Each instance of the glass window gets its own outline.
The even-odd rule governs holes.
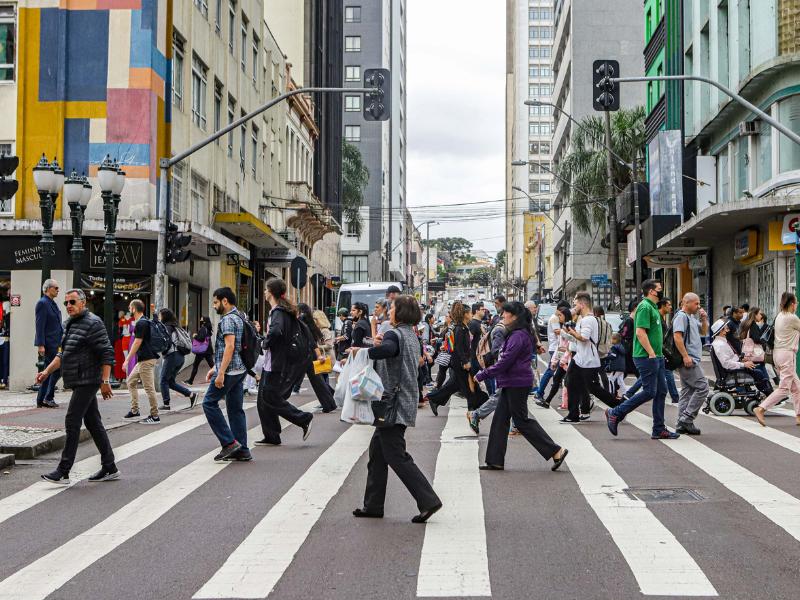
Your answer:
[[[199,58],[195,55],[192,60],[192,121],[199,126],[202,130],[206,130],[206,108],[207,86],[207,68]]]
[[[760,185],[772,178],[772,128],[767,122],[759,121],[759,135],[757,138],[757,184]]]
[[[733,200],[737,200],[741,198],[744,190],[748,190],[748,166],[749,162],[748,151],[748,136],[738,138],[736,143],[735,172],[735,187]]]
[[[215,81],[214,113],[214,132],[220,131],[222,123],[221,121],[222,101],[222,85],[219,81]],[[214,143],[219,146],[219,137]]]
[[[258,143],[259,129],[253,124],[251,134],[251,169],[254,179],[257,175]]]
[[[10,5],[0,6],[0,81],[15,81],[16,28],[16,14],[15,7]]]
[[[361,36],[345,36],[345,52],[361,52]]]
[[[361,79],[361,66],[345,66],[345,80],[349,82],[359,82]]]
[[[254,33],[253,37],[252,54],[252,80],[254,85],[257,85],[258,65],[259,52],[260,42],[259,38]]]
[[[240,126],[240,168],[244,173],[246,158],[246,149],[247,127],[247,123],[242,123]],[[243,117],[247,114],[243,111],[241,111],[241,117]]]
[[[727,148],[717,156],[717,183],[718,197],[717,201],[720,203],[729,202],[730,186],[730,181],[728,169],[729,160]]]
[[[244,14],[242,14],[241,35],[241,66],[242,72],[246,72],[247,60],[247,32],[248,22]]]
[[[361,95],[345,95],[345,111],[350,112],[357,112],[361,110]]]
[[[361,142],[361,125],[346,125],[345,128],[345,140],[349,142]]]
[[[235,46],[235,35],[236,29],[235,25],[236,15],[236,10],[235,3],[231,1],[229,4],[228,32],[229,46],[229,51],[232,56],[234,54]]]
[[[171,171],[172,177],[171,204],[171,220],[176,221],[181,220],[182,214],[183,185],[184,177],[184,163],[178,163],[173,166]]]
[[[347,221],[346,224],[346,237],[351,238],[361,238],[357,233],[355,223]]]
[[[14,211],[14,197],[7,199],[0,198],[0,214],[12,214]],[[12,143],[8,142],[0,142],[0,155],[7,155],[11,156],[14,152]]]
[[[800,135],[800,95],[794,95],[780,102],[778,113],[778,120],[794,132]],[[780,172],[785,172],[800,169],[800,147],[784,135],[778,136],[779,142],[780,168]]]
[[[368,281],[367,256],[348,256],[346,255],[342,257],[342,278],[344,283],[358,283]],[[367,304],[371,308],[374,304]],[[342,299],[340,299],[340,306]]]
[[[172,75],[172,102],[175,107],[182,111],[183,91],[183,65],[184,61],[183,46],[182,42],[176,40],[173,46]]]
[[[207,19],[208,17],[208,7],[207,0],[194,0],[194,4],[199,10],[203,16]]]
[[[346,6],[345,9],[345,22],[350,23],[361,23],[361,6]]]
[[[222,0],[215,0],[216,4],[215,5],[215,31],[218,35],[221,31],[222,9]]]
[[[235,119],[235,110],[236,102],[233,98],[229,96],[228,101],[228,125],[232,124]],[[232,129],[228,134],[228,142],[227,153],[228,157],[232,157],[234,140],[233,139],[234,133]]]
[[[208,182],[192,170],[191,179],[191,188],[190,192],[191,198],[191,212],[190,219],[194,221],[201,222],[206,220],[205,216],[208,214]]]
[[[538,193],[540,190],[540,182],[535,180],[529,182],[529,193]]]

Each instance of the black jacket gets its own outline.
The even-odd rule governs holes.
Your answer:
[[[281,306],[276,306],[270,313],[269,317],[267,334],[262,345],[263,349],[270,351],[270,372],[275,373],[281,373],[285,370],[286,364],[286,349],[295,326],[297,318]]]
[[[454,328],[453,332],[454,336],[454,345],[452,354],[451,365],[456,365],[461,366],[470,362],[471,356],[471,350],[470,335],[469,331],[465,325],[458,324]]]
[[[84,312],[67,320],[64,336],[61,343],[61,375],[64,381],[64,385],[69,388],[86,385],[99,385],[102,381],[102,373],[101,366],[106,365],[115,365],[115,354],[103,322],[98,316],[84,309]]]

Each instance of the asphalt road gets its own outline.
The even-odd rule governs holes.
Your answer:
[[[415,503],[391,473],[384,520],[355,520],[350,512],[362,502],[370,428],[342,423],[337,414],[316,415],[310,438],[304,443],[297,427],[285,429],[282,447],[255,447],[252,463],[213,464],[211,457],[218,447],[198,408],[167,415],[159,428],[136,424],[110,433],[122,479],[100,485],[81,481],[64,490],[39,481],[39,474],[53,468],[57,455],[21,463],[0,477],[0,599],[163,599],[265,597],[280,599],[404,599],[417,597],[526,599],[680,597],[700,595],[734,599],[795,599],[800,578],[800,429],[786,413],[770,415],[768,429],[756,428],[742,412],[724,419],[700,416],[701,437],[668,442],[652,441],[640,428],[650,423],[646,408],[620,427],[620,437],[611,437],[598,409],[590,422],[577,426],[556,424],[558,412],[531,407],[531,412],[570,454],[564,469],[556,473],[520,436],[509,440],[505,472],[479,472],[491,420],[484,421],[479,439],[468,430],[460,398],[454,397],[452,406],[435,417],[425,408],[408,434],[408,449],[446,503],[427,525],[411,524]],[[692,489],[698,497],[641,501],[630,497],[625,489]],[[90,443],[81,445],[74,475],[90,471],[97,453]],[[294,400],[310,409],[315,404],[306,392]],[[248,408],[248,426],[258,426],[255,407]],[[674,421],[675,407],[667,406],[668,420]]]

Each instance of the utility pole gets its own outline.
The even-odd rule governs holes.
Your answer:
[[[640,213],[637,174],[636,170],[637,166],[638,151],[634,154],[632,174],[634,211],[634,251],[635,259],[634,268],[635,276],[636,294],[640,293],[642,285],[642,274],[640,254],[640,248],[641,244],[640,237]]]
[[[606,156],[607,184],[610,238],[609,251],[611,258],[612,300],[612,309],[617,310],[620,308],[621,298],[620,294],[621,286],[619,262],[619,250],[617,230],[617,220],[614,189],[613,174],[613,159],[611,153],[607,151]],[[605,140],[606,146],[610,147],[611,143],[611,118],[609,110],[604,112],[605,130]]]

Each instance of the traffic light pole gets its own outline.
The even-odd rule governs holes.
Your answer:
[[[248,114],[235,121],[194,145],[170,158],[163,158],[159,160],[160,171],[158,213],[159,227],[157,247],[157,256],[155,290],[155,304],[158,309],[165,307],[166,251],[167,214],[167,186],[168,170],[178,163],[272,107],[289,98],[298,94],[321,93],[362,93],[367,94],[375,92],[377,88],[339,88],[309,87],[295,89],[280,95]]]
[[[615,311],[620,309],[621,299],[620,293],[621,289],[618,236],[613,174],[613,158],[610,152],[606,152],[607,192],[608,196],[609,232],[610,239],[609,250],[611,257],[611,272],[612,288],[611,309]],[[610,148],[612,142],[611,135],[611,116],[609,111],[604,111],[605,145]]]

